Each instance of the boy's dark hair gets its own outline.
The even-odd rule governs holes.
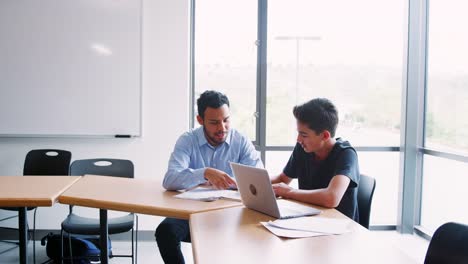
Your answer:
[[[295,106],[293,109],[293,113],[295,117],[298,121],[307,125],[310,129],[315,131],[316,133],[320,133],[327,129],[330,133],[332,138],[335,136],[335,132],[339,121],[338,116],[338,112],[336,108],[331,101],[325,98],[315,98],[301,105]]]
[[[225,104],[229,107],[230,106],[228,97],[227,96],[219,92],[211,90],[206,90],[208,91],[203,92],[197,100],[198,114],[203,120],[204,116],[204,113],[206,109],[206,108],[210,107],[216,109],[220,107]]]

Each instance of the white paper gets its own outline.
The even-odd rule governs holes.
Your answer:
[[[311,237],[329,235],[327,234],[308,231],[297,230],[280,228],[274,226],[267,222],[261,222],[262,225],[268,230],[272,233],[276,235],[276,236],[288,238],[298,238]]]
[[[230,190],[220,190],[209,188],[201,187],[197,187],[199,188],[192,189],[176,195],[174,197],[182,199],[186,199],[204,201],[213,201],[221,198],[226,199],[234,200],[237,201],[241,201],[241,199],[240,195],[238,191]]]
[[[352,220],[344,219],[336,219],[317,217],[311,216],[313,217],[303,217],[287,219],[279,219],[274,221],[270,221],[269,224],[276,227],[286,229],[315,232],[327,234],[343,234],[351,231],[350,226]]]

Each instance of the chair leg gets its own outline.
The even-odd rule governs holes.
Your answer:
[[[135,243],[135,264],[137,264],[138,248],[138,215],[135,214],[136,218],[136,226]]]
[[[132,264],[134,264],[134,228],[132,228],[131,231],[131,252],[132,252],[131,256],[132,260]]]
[[[73,259],[72,246],[71,235],[73,234],[69,233],[68,233],[69,249],[69,253],[70,263],[73,263]]]
[[[60,263],[64,264],[62,263],[64,263],[64,259],[63,244],[63,229],[61,229],[61,236],[60,251]]]
[[[37,206],[34,210],[33,225],[33,232],[32,236],[33,242],[33,263],[36,264],[36,242],[35,238],[36,228],[36,220]]]

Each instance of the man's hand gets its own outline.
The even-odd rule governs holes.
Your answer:
[[[284,198],[288,198],[288,194],[293,190],[293,188],[286,184],[282,182],[280,183],[274,184],[272,185],[273,189],[274,192],[276,196],[280,196]]]
[[[233,188],[233,187],[237,188],[237,185],[235,181],[226,173],[222,171],[212,168],[207,168],[205,171],[204,177],[208,180],[208,182],[212,184],[214,188],[219,189],[224,189]]]

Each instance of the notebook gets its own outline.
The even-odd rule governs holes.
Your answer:
[[[240,193],[242,202],[246,207],[277,218],[282,219],[315,215],[320,214],[320,210],[282,199],[277,200],[273,191],[271,182],[268,173],[265,169],[253,167],[231,162],[230,165],[236,180],[238,189]]]

